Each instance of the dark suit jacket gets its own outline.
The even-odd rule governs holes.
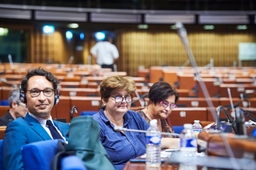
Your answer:
[[[13,121],[14,119],[10,113],[9,111],[10,110],[6,111],[6,114],[0,118],[0,126],[7,126],[9,122]]]
[[[34,142],[42,141],[47,140],[52,140],[51,138],[42,126],[38,121],[28,114],[23,118],[19,118],[9,123],[5,132],[3,143],[3,159],[5,170],[19,170],[23,169],[23,165],[21,148],[26,144]],[[67,139],[67,134],[69,129],[69,125],[67,124],[62,122],[54,121],[55,126],[59,129],[63,136]]]

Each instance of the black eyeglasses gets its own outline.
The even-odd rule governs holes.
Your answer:
[[[44,95],[44,96],[49,97],[51,97],[53,95],[54,91],[54,89],[49,88],[43,89],[45,90],[40,90],[36,88],[32,88],[34,89],[28,90],[26,91],[29,92],[32,98],[33,97],[38,97],[39,96],[42,91]]]
[[[20,102],[16,104],[18,104],[18,105],[23,107],[24,108],[28,107],[26,105],[26,104]]]
[[[118,103],[123,102],[124,99],[126,101],[124,102],[130,103],[132,100],[131,96],[127,96],[129,95],[125,96],[118,95],[116,96],[111,96],[114,100],[115,98],[115,102]]]
[[[173,109],[177,107],[177,105],[173,103],[168,104],[170,103],[166,101],[160,101],[160,105],[161,105],[165,108],[167,108],[169,105],[170,109]]]

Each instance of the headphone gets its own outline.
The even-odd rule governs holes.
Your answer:
[[[22,91],[21,90],[21,85],[20,88],[20,98],[19,96],[20,101],[26,104],[27,102],[26,98],[26,94]],[[54,95],[54,105],[57,105],[60,99],[59,98],[59,89],[57,89],[57,93],[55,94]]]

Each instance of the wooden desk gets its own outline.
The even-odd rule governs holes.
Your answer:
[[[165,170],[177,170],[179,167],[179,165],[170,165],[163,163],[162,162],[161,168],[147,168],[145,163],[135,163],[127,162],[123,170],[160,170],[158,169]]]
[[[9,106],[0,106],[0,116],[1,118],[4,114],[5,116],[6,111],[9,110]]]
[[[174,125],[172,126],[180,125],[184,125],[186,123],[193,123],[195,119],[196,120],[205,121],[207,120],[207,112],[208,112],[207,108],[203,107],[202,108],[198,107],[188,107],[184,108],[177,108],[173,109],[171,113],[167,118],[168,123]]]
[[[220,93],[221,97],[229,97],[228,94],[227,88],[230,88],[231,94],[233,98],[239,98],[240,96],[240,94],[244,94],[246,91],[247,90],[254,90],[254,91],[256,90],[256,86],[251,84],[221,84],[220,87]]]
[[[4,134],[6,129],[6,126],[0,126],[0,139],[3,139],[4,138]]]
[[[60,91],[61,96],[98,96],[99,94],[98,90],[95,88],[61,88]]]
[[[178,106],[179,104],[184,105],[187,107],[207,107],[209,106],[205,98],[199,97],[201,98],[194,98],[184,97],[180,97],[178,101],[177,102]],[[210,99],[212,102],[214,106],[214,107],[218,107],[219,105],[219,99],[217,98],[210,98]]]
[[[251,139],[246,137],[235,135],[231,133],[229,134],[222,133],[222,137],[221,134],[217,133],[213,134],[205,132],[207,131],[202,131],[198,136],[199,141],[198,144],[203,147],[207,149],[207,153],[208,155],[224,157],[229,157],[229,153],[226,147],[226,143],[230,147],[235,158],[242,158],[246,156],[249,158],[256,160],[256,159],[255,155],[256,151],[255,139]]]

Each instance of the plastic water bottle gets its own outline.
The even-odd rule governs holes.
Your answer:
[[[180,135],[180,153],[182,157],[184,162],[179,166],[179,170],[196,170],[197,168],[196,164],[195,166],[194,163],[196,158],[197,146],[197,140],[192,128],[192,124],[184,124],[184,128]]]
[[[161,135],[159,130],[157,126],[157,121],[158,120],[154,119],[150,121],[150,126],[147,131],[146,134],[147,145],[146,146],[146,163],[147,167],[160,167],[161,163],[161,145],[160,147],[161,141]]]
[[[194,124],[192,126],[193,131],[197,139],[199,133],[202,131],[202,127],[199,120],[194,120]]]

